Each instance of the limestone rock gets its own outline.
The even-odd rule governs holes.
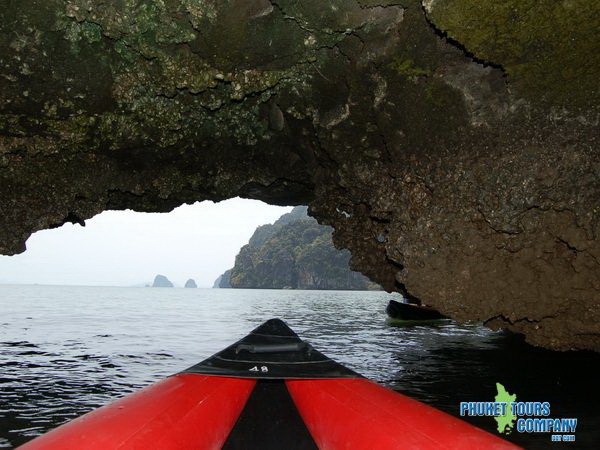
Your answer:
[[[334,247],[331,238],[332,228],[318,224],[316,220],[307,215],[307,207],[299,206],[278,219],[275,223],[258,227],[246,246],[242,247],[229,274],[229,284],[235,288],[300,289],[322,289],[357,290],[380,289],[376,284],[371,282],[361,274],[352,270],[347,266],[351,255],[345,250],[339,250]]]
[[[174,287],[173,283],[166,277],[163,275],[156,275],[153,282],[152,287],[165,287],[170,288]]]
[[[232,269],[230,269],[226,271],[216,279],[213,285],[213,288],[231,288],[230,279]]]
[[[352,252],[351,266],[385,287],[416,297],[458,320],[473,319],[526,334],[528,341],[551,349],[600,349],[600,157],[597,31],[600,27],[600,1],[572,0],[549,3],[538,0],[383,0],[290,1],[164,2],[91,2],[87,0],[49,0],[41,2],[4,2],[0,18],[0,254],[22,253],[30,233],[69,222],[80,223],[109,208],[167,212],[182,204],[240,196],[282,205],[308,204],[315,219],[334,228],[333,243]]]
[[[187,288],[197,288],[197,285],[194,279],[188,279],[186,282],[184,287]]]

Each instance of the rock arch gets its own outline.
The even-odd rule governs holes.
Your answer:
[[[86,0],[10,1],[0,13],[0,253],[21,253],[31,232],[69,222],[81,222],[108,208],[166,212],[183,203],[240,196],[285,205],[309,204],[312,215],[335,228],[335,243],[352,251],[352,266],[385,286],[415,296],[459,320],[476,319],[525,333],[531,343],[557,349],[600,349],[600,185],[597,72],[600,65],[594,45],[599,15],[597,2],[569,1],[550,11],[539,1],[426,0],[422,1],[338,0],[333,2],[253,0],[206,1],[192,0],[115,2],[111,5]]]

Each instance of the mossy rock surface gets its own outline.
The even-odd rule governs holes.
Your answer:
[[[511,83],[520,95],[534,102],[544,102],[552,106],[589,107],[595,105],[600,99],[598,72],[600,65],[600,49],[597,36],[600,25],[600,3],[596,1],[570,0],[547,2],[536,0],[513,0],[497,1],[475,0],[424,0],[424,4],[430,18],[437,28],[462,45],[479,60],[503,67]]]

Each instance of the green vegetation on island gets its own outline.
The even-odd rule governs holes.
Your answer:
[[[368,280],[364,275],[349,269],[350,253],[346,250],[339,250],[334,247],[331,237],[332,228],[318,224],[316,220],[307,215],[307,206],[294,207],[291,212],[283,215],[273,224],[262,225],[256,229],[248,244],[242,247],[236,258],[234,267],[219,277],[215,283],[215,287],[291,289],[313,289],[370,290],[381,289],[378,285]]]

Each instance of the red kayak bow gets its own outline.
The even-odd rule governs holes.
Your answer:
[[[302,340],[281,320],[273,319],[266,322],[240,341],[187,370],[82,416],[35,439],[20,448],[29,450],[204,449],[315,449],[509,449],[515,446],[491,434],[429,406],[378,385],[330,359]]]

